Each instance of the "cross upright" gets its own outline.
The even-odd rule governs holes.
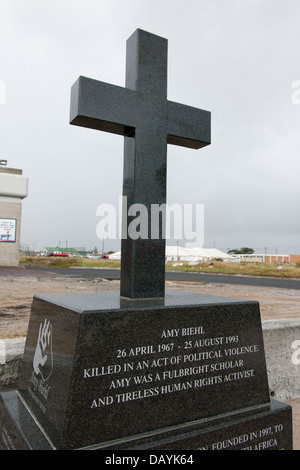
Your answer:
[[[134,239],[129,236],[127,230],[131,219],[128,216],[126,232],[122,234],[121,255],[121,296],[128,298],[163,298],[165,294],[165,241],[161,229],[157,239],[151,239],[151,205],[156,204],[161,205],[166,203],[167,143],[195,149],[210,145],[210,112],[177,103],[167,100],[167,68],[168,40],[145,31],[138,29],[127,41],[126,64],[126,79],[125,88],[80,76],[72,87],[70,119],[71,124],[104,131],[124,136],[123,195],[128,207],[123,208],[123,213],[128,214],[128,209],[135,204],[143,205],[148,210],[148,237]]]

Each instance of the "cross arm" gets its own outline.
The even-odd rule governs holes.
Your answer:
[[[207,111],[184,105],[179,103],[168,101],[168,135],[167,142],[170,144],[177,145],[194,149],[198,149],[211,143],[211,113]]]
[[[103,82],[80,76],[72,87],[71,92],[70,124],[91,128],[116,134],[123,135],[127,135],[130,131],[136,127],[136,120],[134,112],[137,105],[137,93],[133,90],[109,84]]]

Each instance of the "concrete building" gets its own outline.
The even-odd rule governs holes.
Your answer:
[[[298,255],[292,254],[294,255],[290,255],[290,263],[293,264],[298,264],[296,265],[300,264],[300,255]]]
[[[22,199],[28,196],[28,178],[22,175],[22,170],[10,168],[0,165],[0,266],[17,266],[19,262],[20,235],[21,227]]]

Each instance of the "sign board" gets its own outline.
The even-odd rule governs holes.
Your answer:
[[[17,223],[16,219],[12,219],[0,218],[0,242],[16,242],[16,229]]]

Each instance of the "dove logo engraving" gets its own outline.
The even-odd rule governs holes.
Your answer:
[[[41,322],[39,330],[38,338],[33,361],[33,368],[36,375],[40,375],[44,383],[50,378],[53,368],[53,363],[52,340],[52,326],[51,322],[45,319],[44,323]]]

